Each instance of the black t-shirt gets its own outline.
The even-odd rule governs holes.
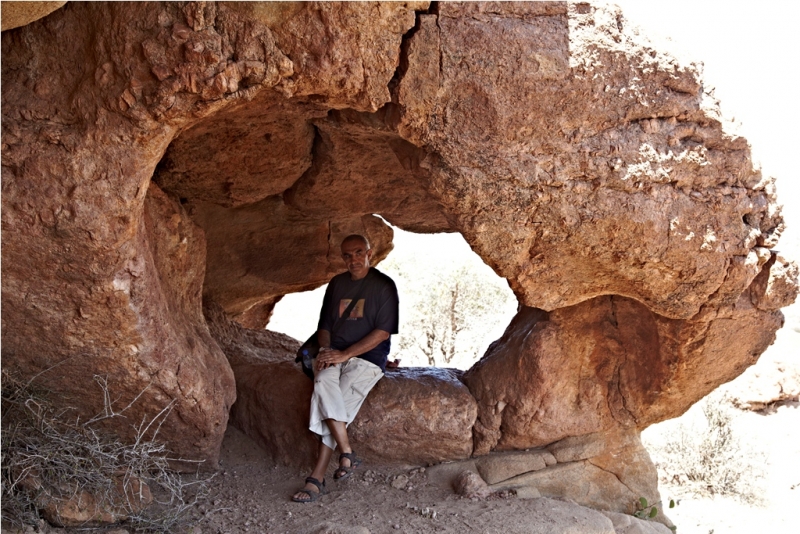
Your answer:
[[[330,282],[325,293],[318,328],[332,333],[331,347],[337,350],[344,350],[362,339],[375,329],[383,330],[392,334],[398,333],[399,300],[396,286],[390,277],[371,267],[369,273],[360,280],[352,280],[349,271],[335,276]],[[384,373],[390,346],[390,337],[368,352],[357,356],[379,366]],[[361,292],[359,300],[352,310],[348,318],[339,325],[336,332],[332,332],[334,326],[339,317],[343,314],[350,301]]]

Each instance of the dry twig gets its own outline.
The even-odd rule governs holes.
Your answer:
[[[135,427],[136,433],[133,443],[125,443],[100,431],[96,426],[98,422],[114,417],[121,417],[140,398],[143,391],[123,409],[115,409],[106,378],[96,376],[95,380],[102,390],[104,405],[102,413],[82,422],[70,408],[56,409],[46,393],[35,391],[30,382],[24,383],[3,372],[2,386],[2,519],[15,524],[37,524],[43,515],[53,521],[47,505],[64,508],[71,500],[93,501],[96,509],[95,519],[101,515],[125,521],[132,529],[155,532],[166,532],[187,521],[187,513],[207,492],[207,478],[182,476],[169,468],[170,455],[164,444],[157,441],[158,432],[174,406],[171,402],[152,418],[145,418]]]

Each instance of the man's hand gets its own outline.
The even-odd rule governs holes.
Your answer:
[[[389,338],[389,332],[378,329],[375,329],[359,341],[348,348],[344,351],[329,348],[330,340],[330,332],[323,330],[318,330],[318,340],[321,346],[318,356],[314,359],[314,363],[313,367],[315,372],[325,369],[333,365],[346,362],[351,358],[370,351],[383,341]]]
[[[327,368],[333,365],[346,362],[350,357],[341,351],[329,348],[321,348],[316,359],[314,361],[314,370],[319,371]]]

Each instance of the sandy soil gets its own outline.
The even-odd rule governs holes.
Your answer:
[[[531,524],[531,508],[548,507],[548,511],[558,516],[567,515],[577,528],[586,518],[581,516],[580,509],[547,499],[522,500],[512,496],[491,498],[485,501],[475,501],[457,496],[452,491],[428,482],[424,468],[396,468],[362,465],[349,481],[339,482],[332,481],[333,463],[329,469],[327,484],[328,493],[315,503],[302,504],[290,502],[290,496],[302,485],[307,472],[296,469],[271,466],[261,449],[251,440],[236,429],[228,428],[223,446],[220,474],[212,481],[212,494],[208,504],[198,508],[194,533],[228,533],[265,532],[276,533],[325,532],[380,533],[384,532],[499,533],[531,533],[540,531]]]
[[[762,500],[760,505],[751,505],[730,497],[707,497],[689,494],[681,487],[662,484],[659,490],[665,499],[674,498],[679,500],[679,506],[667,512],[682,534],[750,534],[757,533],[780,534],[795,534],[800,531],[800,521],[797,516],[797,507],[800,502],[800,403],[789,402],[775,408],[767,414],[741,411],[733,421],[734,433],[743,443],[743,454],[750,452],[757,462],[763,462],[764,480],[752,482]],[[664,427],[665,437],[679,420]],[[689,413],[683,418],[690,418],[696,414]]]

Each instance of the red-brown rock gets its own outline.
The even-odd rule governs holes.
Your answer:
[[[67,1],[19,1],[17,2],[7,2],[2,7],[2,31],[4,31],[23,26],[48,15],[63,6]]]
[[[651,48],[627,30],[611,10],[589,4],[543,3],[454,3],[440,3],[437,15],[421,16],[418,30],[409,39],[408,65],[398,85],[399,132],[433,156],[422,162],[432,177],[429,189],[473,249],[509,282],[524,305],[551,311],[601,295],[612,294],[634,298],[662,316],[689,319],[713,296],[731,305],[759,272],[782,228],[781,217],[768,207],[775,201],[772,183],[753,168],[746,141],[724,131],[714,102],[705,97],[697,65],[683,65]],[[743,268],[729,273],[729,265],[740,260]]]
[[[391,371],[373,388],[349,430],[351,444],[359,455],[373,462],[387,462],[415,465],[467,458],[472,454],[472,427],[477,413],[474,399],[453,370],[442,369],[412,368]],[[308,467],[315,461],[318,442],[308,429],[309,403],[313,387],[312,383],[293,361],[299,342],[279,333],[246,329],[230,321],[218,305],[207,303],[206,312],[212,333],[228,357],[236,376],[237,398],[231,413],[232,423],[264,447],[277,462]]]
[[[754,362],[782,323],[779,310],[797,296],[797,267],[771,253],[783,226],[772,183],[753,167],[747,141],[727,131],[695,65],[681,65],[629,31],[614,9],[583,3],[329,3],[72,3],[31,24],[2,33],[3,204],[2,365],[37,381],[89,416],[104,408],[93,376],[105,376],[121,407],[145,390],[129,414],[135,419],[174,406],[160,434],[181,457],[215,461],[234,391],[233,373],[200,314],[200,293],[220,303],[228,316],[254,329],[264,325],[275,302],[287,293],[319,286],[340,269],[339,239],[354,230],[373,240],[378,261],[391,250],[391,231],[379,217],[416,232],[459,231],[527,306],[466,380],[477,402],[476,452],[529,447],[602,430],[638,428],[677,414]],[[450,371],[405,371],[383,379],[352,428],[366,455],[400,462],[386,427],[414,442],[417,432],[439,437],[410,456],[420,462],[467,455],[474,401]],[[294,341],[234,328],[220,339],[236,371],[241,400],[233,414],[273,450],[309,455],[297,439],[302,425],[274,434],[280,408],[305,379],[288,361]],[[236,351],[276,353],[275,360],[238,361]],[[132,433],[126,421],[112,428],[123,437]],[[393,401],[394,397],[421,410],[417,416]]]
[[[400,62],[401,38],[415,23],[414,10],[427,9],[429,2],[319,2],[297,3],[303,7],[284,11],[279,23],[271,16],[261,17],[272,29],[281,49],[294,61],[295,71],[293,91],[296,96],[308,96],[324,102],[328,108],[339,109],[350,108],[362,111],[376,111],[390,100],[388,86]],[[265,9],[253,6],[255,17]]]
[[[237,208],[227,208],[211,203],[198,203],[189,205],[189,212],[194,220],[206,230],[209,251],[204,291],[208,297],[222,305],[226,312],[247,326],[264,328],[268,321],[258,322],[259,317],[267,319],[274,303],[287,292],[310,290],[324,284],[336,273],[345,270],[340,248],[342,238],[354,233],[365,235],[370,241],[373,251],[373,263],[377,264],[391,252],[393,230],[378,217],[368,215],[337,219],[311,218],[286,205],[281,197],[274,196],[257,203]]]
[[[354,447],[362,454],[377,461],[416,465],[422,465],[466,458],[472,455],[472,430],[477,414],[475,400],[458,377],[458,371],[448,369],[426,368],[401,368],[387,373],[378,383],[368,397],[357,417],[351,425],[349,433]]]
[[[783,324],[780,312],[766,312],[755,309],[746,293],[734,306],[707,311],[688,321],[669,319],[656,315],[638,302],[623,297],[599,297],[574,306],[550,312],[524,307],[500,339],[491,346],[484,357],[463,378],[478,402],[479,414],[475,429],[475,453],[542,446],[564,438],[620,428],[643,428],[656,422],[680,415],[695,402],[723,383],[741,374],[774,341],[774,331]]]

